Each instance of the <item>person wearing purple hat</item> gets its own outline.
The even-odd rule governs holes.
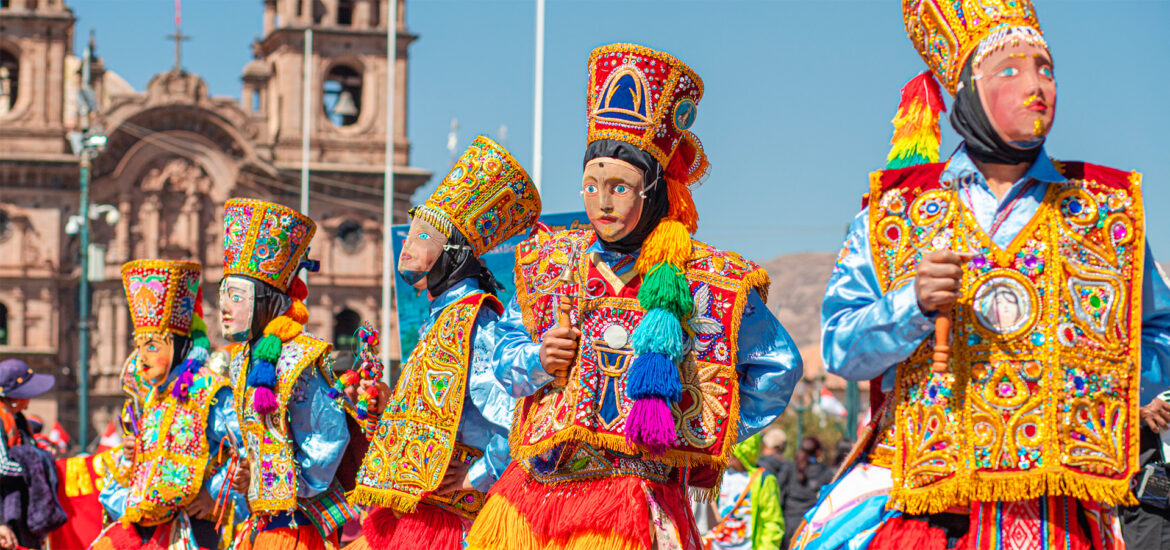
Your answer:
[[[31,399],[49,392],[55,386],[55,378],[51,375],[35,373],[25,361],[18,359],[0,360],[0,425],[4,429],[0,444],[0,542],[0,548],[8,549],[17,547],[40,548],[44,535],[64,523],[66,518],[56,499],[56,480],[51,474],[53,467],[53,457],[37,447],[28,422],[23,413]]]

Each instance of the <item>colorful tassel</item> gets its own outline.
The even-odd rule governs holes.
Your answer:
[[[631,399],[638,400],[649,398],[656,398],[665,399],[671,402],[678,402],[681,398],[682,391],[681,382],[676,363],[666,356],[658,353],[645,353],[637,356],[630,368],[626,392]]]
[[[893,122],[895,130],[890,142],[892,146],[887,158],[887,169],[897,169],[922,164],[938,162],[941,137],[939,125],[940,113],[946,110],[938,82],[930,71],[925,71],[910,81],[902,88],[899,106]]]
[[[685,319],[689,317],[693,308],[694,300],[691,294],[689,284],[684,274],[673,265],[665,263],[659,263],[648,274],[644,275],[642,284],[638,292],[638,299],[641,306],[648,311],[657,308],[665,309],[678,319]]]
[[[627,419],[625,432],[627,443],[645,446],[651,453],[660,454],[674,445],[677,435],[674,418],[669,407],[665,401],[659,398],[646,398],[636,400],[632,406]]]
[[[194,375],[190,369],[184,369],[176,380],[172,387],[172,396],[182,402],[186,402],[189,396],[190,389],[194,382]]]
[[[665,309],[657,308],[649,311],[640,322],[631,339],[631,346],[636,354],[657,353],[669,357],[671,361],[677,363],[682,360],[685,352],[685,346],[683,329],[678,319]]]
[[[279,403],[273,390],[267,387],[260,386],[255,388],[253,396],[253,408],[259,414],[263,415],[270,414],[277,411]]]

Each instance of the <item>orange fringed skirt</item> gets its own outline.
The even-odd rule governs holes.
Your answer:
[[[625,476],[567,482],[546,485],[536,480],[517,462],[513,462],[493,487],[468,536],[468,550],[698,550],[701,546],[685,487],[658,483],[631,476]]]
[[[156,527],[148,539],[143,539],[134,525],[115,522],[108,525],[91,545],[89,550],[166,550],[171,547],[172,531],[175,526],[174,522],[162,524]],[[206,550],[216,550],[212,548]]]
[[[373,508],[362,522],[362,536],[346,547],[345,550],[388,550],[392,549],[411,550],[415,549],[440,550],[462,550],[464,537],[470,522],[456,515],[431,505],[420,504],[414,512],[400,517],[388,508]]]
[[[296,527],[283,527],[257,532],[253,538],[252,534],[253,530],[250,525],[240,530],[237,536],[236,550],[327,550],[326,544],[316,527],[310,524]]]

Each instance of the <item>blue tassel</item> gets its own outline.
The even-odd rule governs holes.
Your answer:
[[[342,395],[339,391],[332,387],[327,388],[327,394],[330,399],[338,399]],[[360,410],[359,415],[360,417]]]
[[[633,332],[631,343],[632,347],[636,354],[658,353],[669,357],[676,364],[682,360],[684,353],[684,338],[682,326],[677,318],[665,309],[656,308],[650,310],[643,318]]]
[[[187,361],[194,361],[200,368],[209,358],[209,353],[207,349],[202,347],[193,347],[187,355]]]
[[[682,389],[680,376],[676,364],[664,355],[657,353],[639,354],[635,359],[629,370],[626,388],[627,396],[632,400],[647,398],[659,398],[674,402],[678,402],[681,398]]]
[[[267,360],[253,358],[252,367],[247,378],[247,385],[254,388],[258,387],[275,388],[277,382],[275,365]]]

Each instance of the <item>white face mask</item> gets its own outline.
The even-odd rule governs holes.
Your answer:
[[[223,279],[220,285],[219,298],[222,334],[230,342],[236,343],[248,341],[251,335],[255,296],[256,291],[254,282],[245,278],[230,276]]]

